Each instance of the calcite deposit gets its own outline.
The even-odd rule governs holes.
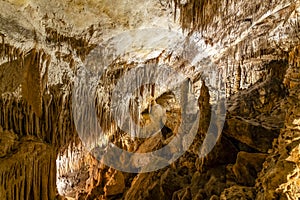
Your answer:
[[[296,200],[300,198],[300,25],[300,0],[247,1],[237,0],[124,0],[72,0],[68,1],[54,0],[2,0],[0,5],[0,200],[31,200],[78,199],[82,200],[107,199],[143,200],[147,199],[194,200],[281,199]],[[148,134],[157,131],[152,137],[138,138],[136,133]],[[111,154],[110,147],[124,149],[121,153]],[[146,155],[138,158],[127,156],[132,154]],[[181,138],[176,145],[170,145],[177,138]],[[162,149],[163,156],[155,153]],[[139,133],[140,127],[148,130]],[[154,155],[155,160],[150,159],[149,154]]]

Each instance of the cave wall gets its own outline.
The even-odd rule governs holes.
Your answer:
[[[56,176],[56,154],[54,148],[35,138],[28,136],[22,138],[10,131],[4,130],[1,127],[1,134],[0,139],[1,143],[1,163],[0,165],[1,173],[0,199],[7,199],[54,199],[56,195],[56,184],[55,180]]]
[[[299,69],[299,1],[291,1],[278,0],[270,2],[265,2],[221,1],[189,1],[150,1],[112,2],[78,1],[63,2],[51,1],[9,1],[1,2],[0,27],[1,44],[0,49],[1,62],[0,69],[0,107],[1,145],[0,166],[1,172],[0,199],[54,199],[57,194],[55,161],[58,155],[67,166],[62,166],[58,172],[59,177],[82,168],[81,155],[77,156],[70,148],[77,146],[79,141],[73,119],[72,106],[72,90],[74,78],[80,64],[98,43],[126,31],[147,27],[151,24],[150,28],[176,29],[180,27],[176,20],[181,21],[181,26],[193,40],[199,39],[197,48],[203,48],[208,58],[197,60],[196,67],[206,66],[209,61],[218,69],[221,77],[226,77],[226,89],[228,106],[226,122],[222,136],[212,153],[203,159],[199,159],[195,150],[202,141],[205,134],[208,113],[203,113],[200,130],[190,150],[169,167],[159,171],[136,175],[121,172],[103,165],[94,158],[88,156],[89,176],[85,177],[83,191],[72,194],[78,198],[103,198],[112,197],[128,199],[235,199],[244,197],[250,199],[299,199],[299,137],[298,89]],[[214,90],[207,91],[199,79],[197,69],[189,63],[185,64],[186,55],[178,59],[168,51],[155,58],[155,62],[168,63],[188,75],[193,80],[194,88],[203,99],[198,100],[209,108],[209,93],[213,94]],[[129,150],[143,151],[158,148],[167,141],[165,137],[159,137],[147,143],[140,142],[134,143],[117,130],[109,131],[108,139],[117,133],[114,139],[117,144]],[[115,85],[115,68],[126,68],[118,76],[138,64],[127,60],[128,55],[111,64],[111,69],[103,83],[108,91]],[[110,121],[105,110],[105,97],[97,101],[103,125]],[[216,9],[215,15],[208,16],[212,9]],[[179,19],[173,19],[175,10],[178,14]],[[187,54],[193,55],[193,50],[191,46]],[[177,124],[170,119],[169,124]],[[79,154],[84,154],[79,147]],[[159,99],[163,102],[165,97]]]
[[[284,127],[281,130],[278,139],[274,140],[272,152],[270,154],[263,165],[263,169],[259,176],[257,183],[258,190],[257,199],[272,199],[276,198],[285,199],[295,199],[299,198],[299,145],[298,141],[299,129],[299,104],[298,106],[299,98],[299,88],[298,84],[299,80],[299,46],[297,46],[289,53],[289,67],[284,82],[289,91],[284,107],[286,111],[286,115]]]

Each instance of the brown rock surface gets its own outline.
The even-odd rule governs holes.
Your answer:
[[[300,93],[299,0],[248,1],[236,0],[229,1],[189,0],[119,0],[115,1],[75,0],[68,1],[56,0],[2,0],[0,6],[0,126],[0,199],[24,199],[43,200],[59,198],[57,192],[75,199],[142,199],[187,199],[259,199],[284,199],[295,200],[300,198],[300,141]],[[192,145],[179,159],[162,169],[153,172],[137,174],[124,173],[105,166],[97,160],[101,155],[89,155],[85,149],[77,147],[81,145],[78,132],[83,131],[87,137],[96,130],[94,122],[99,123],[103,132],[103,137],[95,134],[86,147],[98,151],[96,147],[109,142],[127,151],[143,153],[156,150],[168,144],[180,130],[181,114],[188,107],[192,113],[197,109],[188,101],[191,96],[185,91],[194,91],[200,110],[199,128],[195,138],[184,136],[178,148],[187,147],[190,140],[194,139]],[[135,89],[130,102],[130,114],[119,114],[124,121],[133,116],[137,124],[147,124],[155,118],[159,119],[153,128],[165,120],[163,128],[156,136],[148,139],[132,138],[118,127],[111,113],[112,105],[112,93],[121,77],[133,69],[152,66],[160,67],[166,65],[186,77],[180,98],[176,98],[176,93],[169,92],[169,84],[163,88],[151,83]],[[206,157],[199,157],[199,151],[210,125],[217,131],[222,130],[222,122],[210,117],[224,114],[222,106],[215,108],[219,95],[224,93],[227,98],[227,115],[224,129],[212,151]],[[74,90],[75,78],[79,76],[83,63],[92,71],[96,70],[103,76],[92,79],[84,78],[88,89],[95,85],[97,94],[86,110],[82,109],[83,105],[76,107],[74,101],[82,95],[89,95],[87,91]],[[166,110],[165,118],[150,113],[155,102]],[[116,154],[109,159],[121,162],[119,167],[133,161]],[[164,152],[170,157],[176,154],[176,148],[172,147]],[[102,51],[100,56],[92,53],[100,45]],[[90,55],[95,56],[94,63],[85,63]],[[97,120],[89,112],[95,106]],[[122,84],[124,88],[132,83],[131,79]],[[168,163],[166,159],[157,159],[157,163]],[[177,80],[177,75],[170,75],[170,80]],[[148,96],[140,103],[138,97]],[[78,127],[79,122],[89,128]],[[147,163],[142,159],[137,162]]]
[[[247,186],[254,186],[256,178],[257,178],[257,174],[261,171],[263,162],[264,162],[267,155],[268,154],[256,153],[252,153],[242,152],[242,151],[238,153],[236,162],[233,166],[233,171],[239,184]]]
[[[114,195],[121,194],[124,192],[125,186],[125,182],[123,174],[120,171],[112,170],[111,167],[107,174],[108,181],[104,187],[104,191],[106,196],[110,196]]]
[[[0,186],[0,199],[24,199],[29,200],[46,199],[54,199],[56,195],[55,191],[56,187],[55,180],[56,176],[55,161],[56,158],[54,149],[49,145],[42,143],[38,140],[30,137],[19,140],[14,136],[12,132],[5,131],[0,133],[2,138],[8,138],[11,140],[1,140],[0,144],[2,148],[2,142],[7,142],[16,143],[12,151],[6,151],[4,156],[0,159],[0,171],[1,175]],[[36,188],[40,188],[40,190],[36,190]]]
[[[300,114],[299,105],[299,83],[297,83],[297,79],[294,79],[294,84],[290,82],[292,74],[299,70],[299,45],[291,51],[289,55],[289,68],[285,79],[285,83],[289,90],[289,94],[285,108],[287,113],[285,121],[285,127],[281,131],[278,139],[274,141],[272,153],[267,157],[266,161],[263,165],[264,167],[256,183],[258,190],[257,199],[270,199],[274,198],[289,199],[296,199],[300,198],[299,178],[298,174],[299,168],[299,144],[298,140],[299,134],[299,112]]]
[[[220,200],[238,200],[236,199],[243,200],[250,200],[255,199],[255,189],[250,187],[240,186],[236,185],[226,189],[223,191],[220,197]]]

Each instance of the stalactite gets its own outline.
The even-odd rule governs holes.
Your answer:
[[[85,152],[85,151],[80,143],[78,144],[74,142],[73,142],[69,144],[69,145],[65,150],[60,152],[56,161],[57,171],[57,176],[58,178],[66,175],[80,170],[88,166],[88,162],[89,156],[87,152]]]
[[[4,99],[0,99],[0,125],[6,130],[14,130],[18,135],[22,136],[26,136],[30,135],[35,137],[40,138],[48,142],[58,148],[63,146],[76,139],[76,136],[74,139],[75,132],[75,128],[73,122],[70,118],[72,110],[71,109],[71,105],[67,102],[69,102],[71,97],[70,93],[66,93],[62,95],[63,91],[60,91],[50,86],[50,90],[45,92],[42,99],[42,116],[37,116],[28,103],[22,99],[16,99],[13,97],[9,96]],[[58,122],[57,119],[61,119]]]
[[[240,64],[238,66],[237,64],[235,79],[234,91],[235,93],[239,91],[240,90],[241,82],[241,74],[242,72]]]
[[[287,73],[289,76],[286,75],[284,82],[285,86],[291,89],[292,89],[298,86],[298,80],[300,76],[299,77],[300,59],[300,47],[298,46],[296,46],[289,54],[289,65],[293,67],[291,68],[287,71]]]
[[[5,39],[4,41],[5,36],[2,34],[1,33],[2,45],[1,43],[2,47],[1,52],[1,57],[2,59],[5,55],[5,50],[4,52],[5,46]]]
[[[273,147],[272,151],[264,163],[262,172],[259,175],[256,186],[258,192],[256,197],[259,199],[269,199],[279,196],[277,197],[288,199],[298,199],[300,195],[298,183],[299,181],[299,165],[300,161],[299,156],[299,131],[300,123],[299,116],[300,112],[299,107],[299,92],[300,78],[299,73],[300,69],[300,46],[298,45],[289,52],[288,68],[283,82],[288,90],[288,95],[284,98],[287,100],[283,108],[286,112],[286,116],[283,128],[281,129],[279,137],[273,143]]]
[[[77,37],[79,36],[66,36],[62,34],[61,34],[56,30],[52,28],[47,27],[46,29],[47,37],[46,41],[50,42],[50,41],[57,44],[66,43],[73,49],[76,50],[77,54],[81,57],[82,60],[85,60],[85,56],[95,47],[95,45],[89,44],[89,40],[83,36]]]
[[[41,87],[40,56],[40,52],[35,51],[37,50],[32,50],[29,54],[25,59],[24,66],[24,77],[22,85],[22,95],[27,101],[32,108],[35,113],[39,116],[41,115],[41,93],[42,89]]]
[[[2,184],[0,184],[0,199],[12,199],[21,200],[25,199],[30,200],[48,199],[50,200],[55,198],[55,194],[56,186],[54,181],[51,180],[55,179],[55,164],[56,154],[54,150],[48,145],[33,141],[26,141],[26,140],[18,145],[18,149],[13,153],[15,154],[8,155],[4,158],[0,158],[1,180]],[[3,135],[4,133],[0,133]]]

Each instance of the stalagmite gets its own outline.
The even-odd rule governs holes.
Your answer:
[[[160,0],[100,1],[88,0],[64,1],[56,0],[26,1],[4,0],[0,4],[0,199],[50,199],[60,199],[57,193],[68,198],[87,199],[291,199],[299,198],[299,92],[299,2],[295,0],[251,1],[225,0]],[[136,162],[127,158],[126,150],[132,154],[141,153],[145,156],[137,162],[148,163],[146,153],[159,157],[149,165],[169,164],[164,168],[147,173],[139,174],[124,173],[102,163],[102,156],[108,154],[113,146],[125,150],[109,158],[118,162],[120,169]],[[215,132],[211,135],[217,137],[215,133],[224,130],[211,151],[204,159],[198,151],[211,125]],[[199,127],[194,126],[187,131],[181,123],[193,124],[199,106],[200,112]],[[171,159],[176,157],[183,146],[188,148],[178,159],[168,163]],[[177,145],[171,145],[181,131],[185,132]],[[148,138],[139,138],[139,133],[149,134],[152,130],[155,134]],[[193,139],[187,134],[199,128]],[[161,148],[166,158],[156,155]],[[173,69],[174,73],[159,70],[164,68]],[[226,122],[220,120],[219,116],[226,117]],[[198,108],[191,100],[198,100]],[[144,80],[150,80],[148,84],[142,84]]]

